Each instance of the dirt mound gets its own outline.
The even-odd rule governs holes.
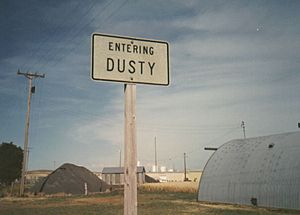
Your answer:
[[[102,192],[109,188],[107,184],[86,168],[66,163],[68,164],[64,164],[58,168],[42,181],[33,186],[30,191],[34,193],[39,193],[41,192],[47,194],[63,193],[70,194],[85,194],[85,183],[87,184],[87,188],[88,192]]]

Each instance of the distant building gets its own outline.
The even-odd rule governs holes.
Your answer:
[[[161,166],[160,168],[160,172],[166,172],[167,170],[166,166]]]
[[[251,205],[280,208],[295,209],[300,209],[300,132],[286,133],[254,138],[233,140],[226,143],[217,149],[210,158],[205,167],[199,185],[198,200],[203,201]]]
[[[184,172],[173,172],[169,171],[167,172],[148,172],[147,175],[156,180],[160,182],[180,182],[184,181]],[[186,175],[189,181],[199,182],[202,172],[203,171],[189,171],[191,170],[187,171],[187,175]]]
[[[159,171],[159,167],[157,165],[153,165],[151,171],[152,172],[159,172],[158,169]]]
[[[33,184],[42,179],[47,177],[52,171],[53,170],[34,170],[30,171],[27,171],[26,174],[26,183],[29,184]]]
[[[107,184],[112,185],[120,185],[124,184],[124,168],[122,167],[104,167],[102,171],[102,180],[106,182]],[[145,168],[142,166],[138,166],[137,169],[137,182],[138,184],[142,184],[145,183]]]

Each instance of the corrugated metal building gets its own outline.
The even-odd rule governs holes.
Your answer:
[[[199,184],[198,201],[204,201],[240,204],[279,208],[300,209],[300,132],[287,133],[261,137],[235,140],[230,141],[221,146],[210,158],[205,167]]]
[[[124,184],[124,168],[122,167],[104,167],[102,171],[102,180],[103,180],[108,184],[113,185],[117,185]],[[138,184],[142,184],[145,183],[145,168],[142,166],[138,166],[137,169],[137,182]]]

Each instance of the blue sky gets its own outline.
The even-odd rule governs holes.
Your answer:
[[[135,0],[73,1],[1,0],[0,5],[0,116],[1,122],[0,135],[1,141],[11,141],[23,147],[26,108],[27,80],[22,76],[17,76],[17,70],[45,73],[46,78],[35,80],[36,92],[32,98],[32,105],[29,146],[30,148],[29,169],[49,169],[67,162],[84,166],[95,171],[101,171],[104,166],[114,166],[119,164],[119,149],[123,151],[123,115],[124,107],[123,85],[119,83],[95,82],[90,79],[90,71],[91,33],[96,32],[168,41],[170,45],[171,85],[167,87],[144,85],[137,85],[137,122],[138,160],[149,169],[154,163],[154,137],[157,136],[158,163],[169,168],[183,169],[183,153],[187,152],[187,165],[189,169],[202,169],[212,152],[202,150],[206,146],[217,147],[230,140],[243,137],[241,121],[246,121],[246,137],[252,137],[299,130],[296,125],[300,120],[300,13],[300,1],[277,1],[139,1]]]

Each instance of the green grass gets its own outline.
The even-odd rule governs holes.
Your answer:
[[[123,214],[123,193],[119,191],[105,194],[99,194],[86,197],[84,196],[58,197],[40,198],[41,197],[29,198],[4,198],[0,199],[0,214],[3,215],[58,215],[94,215],[98,214],[113,215]],[[233,205],[211,204],[200,203],[196,201],[196,193],[190,193],[158,192],[153,192],[139,191],[138,196],[138,215],[150,215],[197,214],[220,215],[293,215],[300,214],[300,211],[290,210],[275,210],[260,208],[249,207]]]
[[[122,209],[119,205],[119,207],[113,207],[106,205],[94,205],[90,206],[66,206],[56,207],[34,208],[17,208],[4,211],[0,210],[1,214],[6,215],[4,214],[17,215],[47,215],[85,215],[83,214],[88,215],[105,214],[110,215],[121,214]]]

